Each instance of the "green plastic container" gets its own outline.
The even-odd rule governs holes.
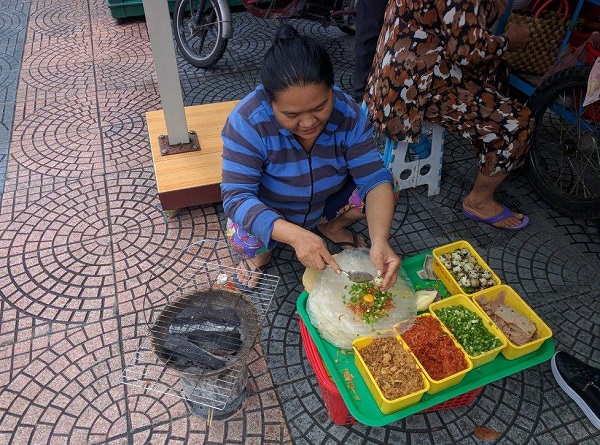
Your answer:
[[[352,350],[342,350],[322,339],[312,324],[306,310],[308,292],[302,292],[297,299],[297,309],[325,365],[337,387],[351,415],[362,424],[375,427],[387,425],[490,383],[544,362],[551,358],[555,350],[553,338],[548,339],[535,351],[510,361],[500,354],[492,361],[469,371],[460,383],[433,395],[424,394],[420,402],[389,414],[382,413],[356,366]],[[446,290],[440,288],[441,282],[424,282],[415,273],[422,268],[425,255],[431,252],[425,253],[403,260],[402,265],[414,287],[424,289],[434,287],[443,295],[448,295]]]
[[[107,0],[107,4],[111,12],[112,17],[116,19],[144,17],[144,12],[142,0]],[[228,0],[229,7],[242,6],[242,0]],[[169,10],[172,14],[176,2],[175,0],[168,0]]]

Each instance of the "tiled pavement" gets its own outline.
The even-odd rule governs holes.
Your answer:
[[[143,113],[162,108],[146,28],[143,20],[115,21],[103,0],[3,0],[0,18],[0,306],[0,444],[68,444],[72,443],[149,444],[174,443],[419,444],[482,443],[473,434],[473,427],[484,425],[502,432],[497,444],[600,444],[600,434],[555,383],[547,362],[488,385],[471,406],[411,416],[385,427],[333,425],[323,404],[314,374],[302,350],[295,301],[301,290],[302,269],[290,249],[277,250],[268,272],[282,277],[264,323],[261,341],[250,358],[249,394],[243,409],[229,420],[208,422],[189,414],[182,400],[120,383],[120,376],[145,334],[146,285],[150,272],[169,263],[181,249],[203,238],[222,240],[223,213],[220,204],[184,210],[176,219],[166,219],[159,208]],[[471,151],[461,140],[448,140],[441,194],[430,199],[420,187],[403,194],[398,205],[391,239],[404,258],[458,239],[468,239],[507,283],[519,291],[552,328],[558,349],[573,351],[579,357],[600,367],[600,237],[598,221],[575,219],[554,212],[535,195],[524,171],[511,177],[498,193],[501,201],[530,215],[533,224],[520,233],[509,233],[476,224],[460,217],[460,202],[473,180],[474,169]],[[259,82],[259,64],[278,23],[258,20],[243,12],[234,14],[234,37],[223,60],[212,71],[197,70],[180,60],[178,64],[186,105],[240,99]],[[352,38],[313,23],[296,21],[300,30],[321,40],[332,54],[338,84],[348,90],[352,74]]]

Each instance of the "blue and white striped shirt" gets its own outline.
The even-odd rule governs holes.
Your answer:
[[[281,218],[305,228],[312,228],[318,223],[328,197],[341,189],[350,173],[358,188],[360,198],[364,201],[368,192],[383,183],[394,184],[391,172],[385,168],[371,136],[373,130],[364,112],[353,99],[334,86],[334,108],[325,129],[316,140],[309,155],[290,131],[283,128],[276,119],[263,87],[259,85],[256,90],[244,98],[232,111],[222,131],[223,147],[223,165],[221,189],[224,209],[227,216],[258,238],[271,250],[276,244],[271,238],[274,221]]]

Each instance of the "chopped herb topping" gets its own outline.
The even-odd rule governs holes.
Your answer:
[[[434,312],[437,316],[451,332],[470,357],[475,357],[501,346],[501,341],[484,326],[482,318],[472,311],[460,305],[443,307]]]

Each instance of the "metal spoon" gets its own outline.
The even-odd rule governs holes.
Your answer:
[[[347,271],[340,269],[342,273],[346,275],[352,282],[359,283],[363,283],[373,281],[374,279],[373,275],[367,272],[355,270]],[[331,268],[330,264],[326,266]]]

